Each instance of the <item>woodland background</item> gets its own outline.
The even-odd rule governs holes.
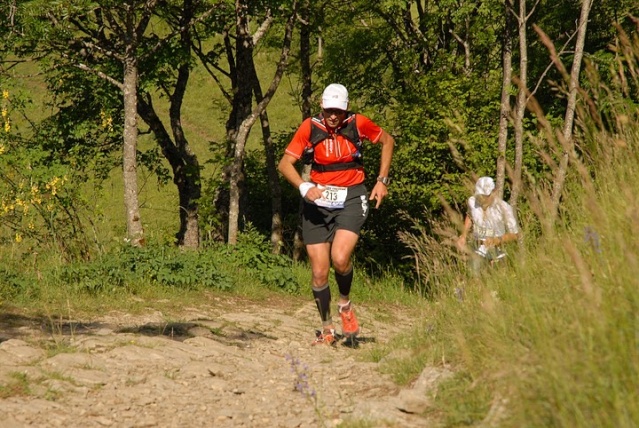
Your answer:
[[[372,214],[361,240],[359,257],[369,270],[394,268],[409,276],[414,274],[413,250],[398,235],[412,231],[416,222],[434,236],[442,218],[458,224],[476,176],[495,175],[500,193],[517,208],[531,238],[569,217],[561,205],[562,194],[570,190],[573,158],[589,159],[598,155],[586,144],[573,141],[575,112],[588,107],[586,75],[596,73],[603,82],[626,85],[624,100],[631,112],[637,102],[637,88],[610,67],[624,64],[621,42],[636,37],[637,3],[631,0],[563,1],[351,1],[329,2],[292,1],[118,0],[31,1],[5,0],[1,4],[2,64],[0,80],[4,129],[0,137],[2,174],[2,245],[27,256],[51,248],[65,260],[91,260],[123,241],[135,246],[153,243],[199,249],[222,242],[234,246],[243,231],[253,231],[269,240],[272,253],[302,258],[298,233],[299,194],[278,176],[275,165],[299,122],[318,110],[318,97],[326,83],[340,82],[350,90],[352,110],[368,115],[397,138],[390,197]],[[550,189],[551,200],[540,217],[530,207],[531,189]],[[379,152],[371,145],[365,153],[369,184],[375,178]],[[609,126],[605,105],[598,107],[603,127]]]

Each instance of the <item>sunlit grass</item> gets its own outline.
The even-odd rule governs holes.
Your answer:
[[[635,170],[639,160],[634,153],[626,152],[626,157],[598,172],[595,194],[584,191],[566,205],[574,216],[570,227],[548,236],[512,255],[511,265],[492,270],[479,278],[463,280],[463,294],[456,293],[461,281],[452,282],[439,291],[422,326],[394,346],[410,349],[411,356],[388,368],[398,382],[414,379],[424,365],[444,365],[453,369],[457,376],[442,385],[434,412],[440,412],[447,426],[479,424],[488,414],[493,402],[508,397],[500,426],[524,427],[553,426],[575,427],[580,426],[635,426],[639,418],[639,318],[638,314],[639,296],[636,279],[639,275],[637,229],[639,225],[639,205],[634,191],[639,185],[639,173],[629,177],[626,171]]]
[[[510,250],[510,263],[496,268],[487,268],[477,279],[467,276],[463,267],[450,261],[450,251],[446,249],[446,238],[455,232],[446,230],[441,240],[417,234],[403,237],[417,249],[422,261],[433,259],[423,275],[429,274],[438,263],[451,269],[447,276],[438,278],[426,320],[407,337],[397,340],[396,346],[410,349],[409,356],[388,368],[398,381],[418,375],[420,365],[444,366],[455,371],[455,376],[441,385],[431,413],[438,416],[445,426],[494,425],[508,427],[631,427],[639,425],[639,295],[639,242],[636,237],[639,230],[639,129],[636,109],[626,109],[615,91],[594,86],[592,98],[619,107],[619,111],[608,112],[612,130],[605,128],[600,120],[581,109],[576,133],[582,156],[573,157],[559,221],[553,229],[539,230],[549,212],[545,205],[551,196],[543,189],[529,188],[531,211],[523,214],[524,246]]]

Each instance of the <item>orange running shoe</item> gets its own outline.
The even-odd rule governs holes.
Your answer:
[[[323,344],[332,345],[336,344],[336,334],[334,329],[329,328],[322,331],[317,330],[316,333],[317,338],[313,341],[313,345]]]
[[[347,338],[352,338],[359,334],[360,330],[359,325],[351,304],[350,301],[345,305],[338,305],[338,311],[340,315],[342,323],[342,331],[343,335]]]

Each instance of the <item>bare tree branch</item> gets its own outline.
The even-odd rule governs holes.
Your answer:
[[[274,19],[270,9],[268,9],[266,16],[264,20],[260,26],[256,31],[253,36],[253,44],[256,45],[266,33],[270,27]]]

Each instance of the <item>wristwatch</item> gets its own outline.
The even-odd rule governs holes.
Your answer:
[[[376,180],[382,183],[387,186],[390,182],[390,178],[388,177],[378,176]]]

